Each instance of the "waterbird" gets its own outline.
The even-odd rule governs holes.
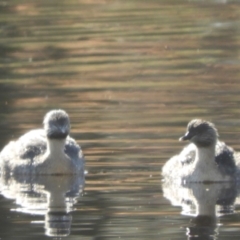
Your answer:
[[[184,136],[183,136],[178,140],[183,141],[190,140],[190,144],[185,147],[179,154],[169,159],[162,168],[162,175],[166,181],[177,181],[182,183],[193,182],[221,182],[238,180],[239,170],[240,155],[236,153],[233,149],[218,139],[219,137],[217,129],[213,123],[200,119],[194,119],[189,122],[187,126],[187,130]]]
[[[43,129],[38,129],[32,130],[21,136],[18,140],[9,142],[3,149],[0,154],[0,166],[1,174],[19,175],[23,175],[27,174],[32,175],[41,175],[45,174],[49,175],[58,174],[78,174],[84,172],[84,157],[81,149],[74,139],[69,136],[70,128],[70,120],[68,115],[62,108],[57,110],[51,110],[45,115],[43,123]]]

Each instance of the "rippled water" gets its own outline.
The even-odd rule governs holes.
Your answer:
[[[71,212],[63,215],[66,239],[215,239],[239,239],[240,234],[239,227],[240,221],[239,206],[231,207],[238,192],[235,186],[205,186],[195,189],[166,189],[162,186],[160,173],[163,163],[184,146],[176,140],[184,133],[187,122],[193,118],[203,118],[216,123],[222,139],[239,151],[240,121],[239,51],[240,1],[214,1],[152,0],[147,1],[135,0],[88,0],[18,1],[0,1],[0,120],[1,132],[0,141],[1,147],[30,129],[40,127],[44,115],[49,109],[63,108],[70,114],[72,126],[71,134],[81,145],[85,155],[87,172],[84,191],[78,189],[75,195],[69,198]],[[46,212],[48,205],[47,183],[37,182],[20,185],[10,181],[4,187],[11,187],[10,196],[2,191],[0,210],[0,239],[48,239],[47,235],[56,236],[61,234],[47,231],[60,222],[51,222]],[[193,216],[195,212],[208,211],[210,215],[205,218]],[[218,217],[209,210],[214,208],[215,203],[219,204]],[[60,186],[59,179],[49,181]],[[201,197],[201,193],[205,196],[206,202]],[[31,212],[32,200],[35,205]],[[225,200],[225,191],[229,197]],[[207,207],[200,210],[199,206]]]

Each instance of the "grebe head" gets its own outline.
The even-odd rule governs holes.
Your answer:
[[[184,136],[179,139],[181,141],[189,140],[189,141],[193,143],[198,147],[206,147],[214,145],[215,146],[218,136],[218,132],[213,123],[200,119],[194,119],[188,123],[187,130],[187,131]]]
[[[68,135],[70,131],[70,122],[68,114],[63,110],[59,109],[60,110],[53,110],[49,112],[45,115],[43,123],[46,134],[49,139],[65,139]]]

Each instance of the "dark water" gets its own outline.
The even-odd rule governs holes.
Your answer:
[[[222,139],[239,151],[240,127],[240,114],[239,55],[240,35],[239,20],[240,2],[236,1],[138,0],[86,0],[20,1],[13,0],[0,2],[0,122],[1,129],[0,140],[1,148],[8,142],[30,129],[40,127],[44,115],[49,109],[63,108],[70,114],[72,126],[71,134],[81,145],[85,154],[87,172],[84,191],[75,186],[61,203],[67,204],[69,212],[58,217],[47,213],[49,190],[47,182],[23,183],[7,182],[1,196],[0,213],[0,239],[49,239],[48,235],[65,235],[67,239],[240,239],[239,227],[240,219],[236,187],[229,186],[205,186],[189,189],[168,189],[167,193],[161,183],[160,169],[168,158],[180,151],[183,145],[176,140],[184,133],[187,122],[193,118],[203,118],[216,123]],[[49,182],[59,190],[56,196],[67,193],[68,180],[58,180],[54,179]],[[206,217],[196,216],[205,211],[209,213]],[[60,224],[61,233],[55,231]],[[213,212],[216,202],[219,209]]]

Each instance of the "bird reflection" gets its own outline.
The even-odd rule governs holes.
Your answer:
[[[219,216],[230,214],[234,212],[234,204],[236,197],[238,193],[238,189],[235,183],[221,183],[203,184],[195,183],[189,184],[184,186],[179,184],[165,183],[162,185],[164,197],[170,200],[171,204],[175,206],[182,206],[182,214],[184,215],[193,216],[189,224],[186,228],[186,234],[188,240],[210,240],[217,239],[218,234],[219,222]]]
[[[84,189],[84,174],[80,175],[54,175],[24,176],[19,177],[19,178],[11,176],[1,176],[0,181],[0,185],[1,193],[4,197],[15,200],[18,207],[12,210],[14,211],[45,216],[44,225],[45,223],[45,234],[49,236],[60,237],[68,236],[70,233],[72,218],[70,212],[74,210],[74,205]]]

